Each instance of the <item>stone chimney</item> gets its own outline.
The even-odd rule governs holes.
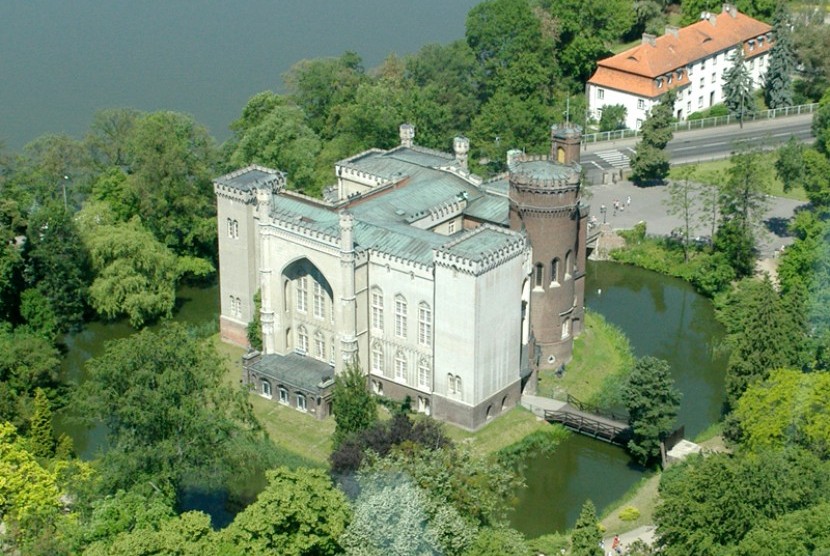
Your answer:
[[[730,3],[724,3],[722,6],[722,12],[725,13],[729,14],[731,17],[735,18],[737,15],[738,11],[735,5]]]
[[[468,171],[468,165],[469,139],[463,136],[459,136],[454,138],[453,146],[456,160],[461,170]]]
[[[656,36],[652,34],[644,33],[642,35],[642,40],[641,44],[644,45],[649,45],[653,47],[656,47]]]
[[[675,38],[679,38],[679,28],[676,26],[666,26],[665,29],[665,34],[674,36]]]
[[[408,123],[403,123],[405,124],[400,125],[399,130],[400,138],[402,147],[411,148],[413,145],[415,134],[415,129],[413,125]]]
[[[522,157],[523,151],[519,149],[512,149],[507,151],[506,156],[506,160],[508,168],[509,168],[517,161]]]
[[[712,13],[707,11],[701,13],[701,15],[700,19],[703,21],[708,21],[712,26],[716,26],[716,24],[717,14]]]

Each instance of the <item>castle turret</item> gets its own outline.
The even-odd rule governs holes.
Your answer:
[[[544,367],[556,367],[570,359],[573,345],[573,337],[581,331],[583,316],[586,212],[580,204],[581,168],[578,163],[580,138],[578,128],[555,127],[552,134],[552,151],[550,157],[521,155],[514,158],[509,169],[510,228],[516,230],[524,230],[532,246],[531,272],[529,277],[530,295],[530,331],[539,353],[539,366]]]
[[[399,126],[399,133],[402,147],[410,148],[414,145],[415,130],[414,125],[407,123],[405,123]]]
[[[461,136],[454,138],[453,146],[456,160],[460,168],[466,172],[468,169],[468,156],[470,144],[468,138]]]

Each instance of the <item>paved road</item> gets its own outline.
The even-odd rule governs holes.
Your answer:
[[[672,164],[680,164],[727,158],[739,143],[744,143],[754,147],[773,148],[785,142],[792,136],[802,141],[812,141],[811,127],[812,113],[794,116],[746,123],[742,128],[736,124],[699,130],[676,132],[666,149]],[[601,173],[628,168],[639,137],[619,140],[594,143],[584,146],[580,162],[595,183],[602,183]]]

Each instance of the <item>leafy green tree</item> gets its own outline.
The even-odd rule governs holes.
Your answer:
[[[797,450],[765,451],[753,457],[734,456],[723,454],[689,458],[681,464],[672,466],[663,472],[659,486],[660,500],[654,513],[657,526],[657,544],[662,555],[677,556],[692,554],[713,555],[734,553],[735,546],[758,524],[813,505],[828,498],[828,465],[809,453]]]
[[[111,495],[93,500],[88,518],[81,523],[80,545],[88,547],[88,551],[93,554],[98,553],[109,554],[116,536],[138,530],[146,529],[157,531],[162,528],[163,524],[175,517],[174,501],[155,491],[145,495],[134,490],[130,491],[120,490]]]
[[[814,114],[811,126],[812,134],[816,139],[815,146],[818,151],[826,156],[830,155],[830,89],[822,97],[819,102],[819,106]]]
[[[173,112],[158,112],[140,116],[135,122],[129,140],[129,183],[138,202],[137,209],[144,225],[153,232],[156,238],[178,254],[214,259],[216,251],[216,231],[214,197],[212,187],[212,180],[218,155],[212,139],[205,128],[195,122],[190,116]]]
[[[651,110],[641,128],[641,138],[635,148],[635,152],[631,161],[632,171],[632,179],[636,182],[640,183],[664,179],[668,175],[669,169],[668,157],[663,150],[674,135],[671,126],[673,119],[673,108],[676,97],[676,91],[670,91],[661,96],[660,100]]]
[[[333,393],[333,409],[336,426],[333,438],[333,443],[336,448],[344,439],[351,435],[369,429],[377,420],[377,401],[367,387],[367,378],[357,363],[350,363],[345,370],[337,377]]]
[[[820,10],[816,10],[814,14],[801,13],[798,18],[799,22],[793,34],[797,59],[799,64],[799,79],[795,83],[796,92],[808,101],[816,102],[826,93],[830,81],[830,58],[826,55],[830,48],[830,28],[824,24],[824,18]]]
[[[603,552],[599,542],[602,541],[602,533],[599,527],[595,506],[591,500],[586,500],[583,505],[572,534],[570,554],[574,556],[603,556]]]
[[[765,75],[764,93],[767,106],[772,109],[793,106],[793,91],[792,76],[796,69],[796,61],[791,32],[792,23],[787,8],[787,4],[783,2],[778,2],[773,23],[773,30],[775,41],[769,55],[769,61]]]
[[[104,423],[107,428],[109,447],[101,462],[101,485],[104,493],[139,486],[146,493],[153,487],[170,493],[189,481],[211,485],[222,481],[230,471],[229,463],[237,454],[231,453],[231,446],[241,446],[243,440],[257,433],[258,428],[244,391],[224,384],[225,369],[211,344],[193,337],[180,324],[166,324],[157,331],[144,330],[126,338],[108,343],[104,354],[87,362],[88,377],[78,390],[74,403],[79,416],[90,423]]]
[[[96,112],[84,141],[94,164],[101,169],[126,167],[129,163],[130,148],[129,143],[136,121],[142,116],[141,112],[131,108],[108,108]]]
[[[50,341],[23,328],[12,330],[7,326],[0,326],[0,421],[8,421],[22,428],[26,426],[34,411],[34,396],[36,389],[41,388],[47,391],[54,391],[57,386],[59,377],[60,357],[57,350]]]
[[[765,553],[772,554],[787,554],[793,556],[827,556],[827,548],[830,544],[830,522],[827,518],[830,513],[830,503],[824,502],[812,507],[786,514],[776,519],[763,522],[754,527],[739,544],[735,552],[736,556],[752,556]]]
[[[91,200],[106,203],[117,221],[127,221],[134,216],[138,216],[138,200],[135,196],[135,192],[130,187],[127,174],[120,168],[111,168],[101,173],[93,183],[90,195]]]
[[[218,534],[213,531],[209,516],[201,512],[191,511],[160,523],[158,528],[149,527],[137,529],[117,535],[112,543],[95,543],[84,552],[85,556],[148,556],[158,554],[174,554],[180,556],[232,556],[241,555],[242,551],[235,551],[233,547],[217,541]]]
[[[603,107],[599,124],[600,126],[600,131],[613,131],[625,128],[625,123],[627,112],[626,106],[619,104],[615,105],[607,105]]]
[[[803,180],[802,184],[808,198],[816,209],[826,211],[830,206],[830,162],[827,157],[813,149],[806,149],[801,159],[802,164]]]
[[[247,330],[247,337],[251,347],[257,350],[262,350],[262,340],[261,317],[261,291],[259,289],[253,298],[254,304],[253,319],[248,323]]]
[[[778,149],[775,165],[776,175],[781,181],[785,192],[790,191],[795,188],[803,187],[805,177],[804,162],[805,146],[792,136],[787,142]]]
[[[696,200],[698,187],[694,181],[698,169],[697,165],[688,165],[680,168],[678,172],[679,180],[670,180],[668,188],[669,197],[666,202],[668,214],[680,218],[682,225],[682,243],[685,261],[689,261],[689,251],[691,232],[698,219],[698,204]]]
[[[750,451],[757,453],[767,450],[784,448],[790,446],[800,446],[825,459],[830,455],[830,376],[826,373],[803,373],[797,370],[782,369],[771,372],[765,381],[752,384],[740,398],[734,412],[741,434],[741,445]]]
[[[380,148],[391,148],[399,143],[399,127],[403,122],[403,92],[390,83],[381,80],[376,82],[361,84],[358,88],[353,102],[333,107],[332,116],[336,118],[336,133],[345,135],[350,139],[352,153],[375,147]]]
[[[464,554],[466,556],[525,556],[530,552],[527,543],[522,534],[514,529],[507,527],[500,527],[494,528],[486,527],[479,530],[479,532],[471,546]]]
[[[351,517],[349,504],[344,494],[332,485],[331,479],[323,470],[304,468],[293,471],[283,466],[267,472],[268,486],[259,495],[256,501],[238,514],[230,526],[220,534],[241,553],[255,555],[278,554],[289,556],[317,555],[322,556],[342,553],[341,540]]]
[[[84,187],[88,182],[91,169],[91,162],[82,142],[63,134],[48,134],[40,137],[25,146],[23,151],[22,164],[16,169],[14,178],[22,182],[23,187],[28,190],[27,201],[22,205],[27,207],[34,203],[45,205],[53,203],[61,206],[70,211],[82,200]]]
[[[752,78],[746,65],[742,45],[734,49],[729,61],[731,65],[723,72],[723,88],[724,102],[729,110],[730,114],[736,117],[742,127],[746,117],[754,113],[754,98],[752,92]]]
[[[629,414],[633,437],[629,442],[628,449],[637,460],[644,464],[660,457],[660,443],[672,431],[681,397],[680,392],[675,388],[668,362],[652,357],[643,357],[636,361],[623,390],[624,403]]]
[[[55,449],[55,441],[52,420],[52,413],[49,400],[42,388],[35,388],[34,411],[31,421],[29,433],[29,438],[32,448],[32,452],[36,457],[43,458],[48,458],[54,455]]]

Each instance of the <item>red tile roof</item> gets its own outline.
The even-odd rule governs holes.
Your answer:
[[[649,97],[655,97],[670,89],[690,83],[688,76],[684,70],[679,79],[676,70],[685,68],[689,64],[770,32],[771,26],[734,10],[730,13],[726,11],[654,39],[653,44],[645,43],[598,62],[597,70],[587,83],[611,88]],[[768,51],[772,47],[768,39],[757,45],[751,50],[745,45],[746,58],[750,58]],[[672,83],[658,88],[654,79],[674,72]]]

